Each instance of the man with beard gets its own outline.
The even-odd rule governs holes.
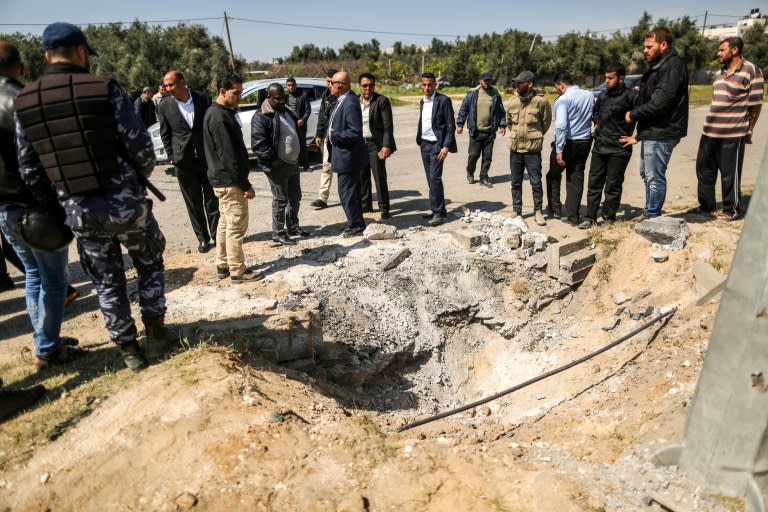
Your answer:
[[[469,137],[469,144],[466,177],[469,184],[475,184],[474,175],[478,159],[483,155],[479,177],[482,185],[492,189],[493,185],[489,179],[489,172],[492,161],[493,148],[497,130],[503,137],[506,127],[506,118],[501,96],[496,89],[492,86],[493,78],[490,72],[482,72],[479,78],[479,85],[468,92],[461,104],[456,121],[457,133],[461,135],[466,121]]]
[[[729,37],[719,44],[718,59],[723,69],[715,76],[711,106],[704,125],[698,152],[696,166],[699,207],[691,212],[711,215],[715,208],[715,186],[719,169],[721,178],[723,210],[720,219],[730,221],[738,219],[745,213],[741,208],[741,176],[745,144],[751,144],[752,133],[762,108],[764,89],[764,79],[760,68],[742,57],[743,42],[740,37]]]
[[[299,134],[298,119],[292,110],[286,107],[284,90],[281,84],[273,83],[268,86],[267,97],[261,105],[261,110],[255,113],[251,120],[251,140],[252,150],[256,156],[270,184],[273,198],[272,205],[272,241],[281,245],[295,245],[296,243],[289,235],[306,237],[310,234],[299,226],[298,216],[301,197],[300,174],[299,166],[305,165],[307,161],[306,146]]]
[[[637,122],[637,138],[641,143],[640,173],[645,185],[645,202],[643,213],[631,220],[638,222],[661,215],[666,196],[667,183],[666,172],[673,150],[683,136],[687,136],[688,118],[688,67],[672,45],[674,40],[673,34],[666,27],[656,27],[644,37],[644,54],[650,66],[641,79],[638,105],[624,115],[627,123]]]
[[[514,216],[522,216],[522,186],[524,173],[527,168],[533,194],[534,210],[534,220],[539,226],[547,225],[542,211],[543,195],[541,172],[541,154],[544,136],[553,121],[550,103],[533,87],[535,76],[530,70],[521,72],[515,79],[517,93],[507,103],[506,125],[509,133],[508,147],[510,151],[511,184]]]
[[[586,215],[579,225],[579,229],[588,229],[596,223],[598,207],[604,190],[605,196],[602,212],[604,222],[611,223],[616,220],[616,213],[620,204],[625,171],[631,156],[631,142],[626,140],[634,133],[634,123],[627,124],[623,114],[635,106],[637,99],[637,92],[624,86],[625,72],[624,66],[619,64],[607,68],[605,74],[606,89],[601,93],[596,102],[593,113],[593,121],[595,126],[593,147],[588,182]]]

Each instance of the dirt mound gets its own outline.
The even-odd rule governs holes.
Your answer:
[[[643,509],[643,496],[655,495],[692,510],[728,510],[733,504],[696,489],[674,470],[654,468],[647,461],[652,452],[680,439],[717,303],[696,306],[691,264],[701,257],[726,272],[739,230],[693,225],[688,245],[661,264],[652,260],[653,247],[624,223],[592,233],[598,262],[581,286],[565,286],[545,274],[533,243],[512,249],[503,220],[475,216],[464,223],[451,223],[442,231],[406,230],[396,240],[339,243],[334,239],[316,240],[291,248],[255,254],[267,276],[264,282],[236,287],[218,283],[211,271],[178,272],[169,292],[170,318],[185,325],[191,348],[140,374],[123,379],[116,392],[102,394],[88,382],[54,399],[49,405],[5,424],[19,432],[56,404],[75,402],[90,412],[55,441],[3,451],[0,501],[7,510],[319,510],[324,511],[419,510],[597,511]],[[649,317],[636,315],[666,306],[680,308],[668,323],[657,325],[611,351],[552,378],[484,406],[417,429],[396,432],[406,422],[484,397],[580,357],[641,325]],[[488,238],[468,249],[453,233],[468,226]],[[392,270],[383,271],[381,265],[407,246],[411,254]],[[169,258],[168,268],[186,269],[191,265],[182,257]],[[618,291],[632,299],[619,306],[614,297]]]

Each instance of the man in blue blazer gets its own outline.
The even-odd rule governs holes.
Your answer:
[[[436,79],[433,73],[426,72],[421,75],[421,86],[425,96],[420,103],[420,114],[417,132],[416,141],[420,147],[422,159],[429,187],[431,213],[422,216],[429,221],[429,225],[438,226],[445,222],[446,214],[444,192],[442,178],[444,161],[448,154],[458,152],[454,134],[455,130],[454,113],[450,98],[446,96],[436,92]]]
[[[331,93],[338,98],[334,108],[330,113],[328,137],[330,146],[332,170],[338,174],[338,192],[343,209],[347,218],[347,225],[341,236],[348,237],[361,235],[365,228],[365,222],[362,213],[362,203],[360,175],[368,156],[363,136],[362,125],[362,116],[358,97],[350,91],[350,74],[342,70],[333,75],[331,82]]]

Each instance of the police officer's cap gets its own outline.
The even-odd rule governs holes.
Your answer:
[[[55,22],[45,27],[42,37],[42,45],[45,50],[61,47],[66,47],[82,45],[86,46],[90,55],[98,55],[88,44],[87,40],[80,28],[65,22]]]

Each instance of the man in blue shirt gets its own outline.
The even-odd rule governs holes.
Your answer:
[[[566,197],[565,204],[566,208],[567,222],[573,225],[579,225],[579,209],[584,186],[584,172],[591,145],[591,125],[594,103],[594,97],[590,91],[583,90],[575,84],[570,74],[565,71],[556,75],[554,80],[556,89],[560,97],[555,105],[555,146],[557,163],[565,168],[566,174]],[[559,180],[556,180],[557,187],[553,192],[559,199]]]

